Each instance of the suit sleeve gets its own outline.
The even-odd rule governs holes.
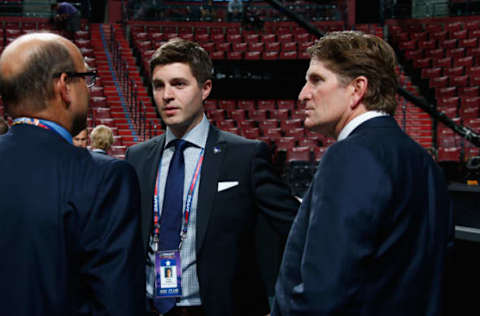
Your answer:
[[[300,263],[284,258],[284,266],[282,270],[295,275],[292,279],[301,281],[301,283],[291,285],[291,312],[295,315],[340,315],[351,307],[354,298],[359,296],[358,285],[362,283],[368,269],[367,260],[375,251],[375,237],[380,227],[391,199],[393,185],[382,165],[365,148],[348,146],[334,146],[323,158],[311,188],[308,205],[303,205],[298,218],[300,230],[296,232],[297,222],[293,226],[291,235],[299,234],[306,238]],[[289,239],[287,247],[291,247]]]
[[[292,195],[288,187],[273,170],[270,151],[265,143],[260,142],[256,144],[255,156],[251,164],[252,180],[252,186],[255,196],[256,205],[276,231],[285,237],[287,236],[300,204],[298,200]]]
[[[108,169],[103,174],[103,178],[96,194],[92,209],[82,228],[79,244],[82,249],[83,259],[80,265],[80,272],[83,283],[91,295],[90,315],[109,315],[122,316],[141,315],[145,309],[145,283],[143,247],[141,241],[139,221],[140,203],[138,180],[132,167],[123,161],[116,160],[100,167]]]

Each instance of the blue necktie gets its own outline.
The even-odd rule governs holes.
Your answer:
[[[165,189],[162,212],[160,220],[159,239],[158,250],[174,250],[178,249],[180,241],[180,232],[182,223],[184,182],[185,165],[183,151],[192,144],[184,140],[176,139],[168,144],[168,146],[175,146],[175,151],[170,163],[166,182]],[[155,300],[154,304],[158,311],[163,314],[167,312],[175,306],[176,302],[176,298],[164,298]]]

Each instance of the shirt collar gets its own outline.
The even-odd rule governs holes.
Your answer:
[[[389,115],[383,112],[375,111],[368,111],[366,112],[361,114],[356,117],[349,122],[347,124],[341,131],[336,141],[340,141],[348,137],[353,131],[356,128],[364,122],[373,118],[382,116],[386,116]]]
[[[208,120],[204,114],[201,122],[191,130],[184,135],[182,139],[187,141],[191,143],[200,148],[205,148],[209,130],[210,125]],[[173,133],[169,127],[167,127],[164,148],[173,140],[177,138]]]

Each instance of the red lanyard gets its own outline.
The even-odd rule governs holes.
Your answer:
[[[184,239],[186,238],[188,227],[189,219],[189,215],[192,208],[193,198],[197,181],[199,177],[202,164],[203,164],[204,154],[204,149],[202,148],[189,188],[186,199],[184,214],[183,228],[181,232],[181,236],[180,240],[179,249],[180,249]],[[161,162],[160,160],[157,176],[154,193],[154,210],[153,214],[154,224],[154,244],[153,249],[156,250],[158,245],[160,224],[159,222],[160,218],[159,191],[160,176],[161,166]]]

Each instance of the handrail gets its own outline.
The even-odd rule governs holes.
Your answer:
[[[118,79],[118,83],[126,100],[127,104],[135,130],[139,136],[143,136],[143,140],[147,137],[146,130],[146,106],[139,96],[136,82],[129,77],[129,67],[128,62],[123,59],[121,55],[121,49],[117,41],[115,41],[115,30],[112,24],[111,27],[111,35],[109,43],[109,47],[112,54],[112,62]]]

